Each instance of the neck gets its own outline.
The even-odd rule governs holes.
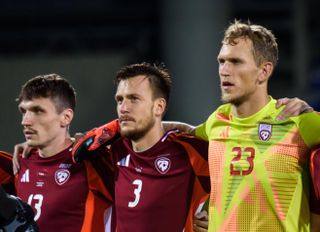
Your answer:
[[[160,123],[156,123],[156,125],[151,129],[141,138],[135,141],[131,140],[132,144],[133,150],[137,152],[141,152],[146,150],[150,148],[156,144],[161,138],[164,134],[165,132],[161,124],[161,121]]]
[[[244,101],[238,104],[232,104],[232,113],[237,117],[241,118],[245,118],[250,116],[258,112],[266,105],[267,105],[270,100],[270,98],[266,93],[265,95],[258,97],[257,96],[248,101]]]
[[[64,150],[69,147],[73,143],[71,138],[69,134],[68,136],[61,138],[56,138],[55,141],[52,142],[48,145],[39,149],[40,151],[39,153],[40,157],[44,158],[48,158],[53,156]]]

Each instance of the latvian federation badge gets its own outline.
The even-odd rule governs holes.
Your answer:
[[[171,163],[170,159],[169,159],[165,157],[160,157],[156,159],[154,163],[157,170],[160,174],[165,174],[169,171],[171,164]]]
[[[260,125],[259,123],[259,136],[260,140],[265,141],[269,140],[271,136],[272,130],[272,125],[270,124],[261,123]]]

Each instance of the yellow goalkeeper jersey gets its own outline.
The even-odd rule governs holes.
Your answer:
[[[281,109],[275,109],[276,101],[271,99],[269,103],[257,113],[247,118],[238,118],[232,115],[230,104],[221,105],[205,122],[196,128],[196,135],[209,141],[209,164],[211,184],[211,189],[209,209],[209,231],[237,231],[241,232],[258,231],[310,231],[309,194],[309,165],[310,147],[320,143],[320,116],[315,113],[308,113],[279,122],[275,121],[276,116],[280,113]]]

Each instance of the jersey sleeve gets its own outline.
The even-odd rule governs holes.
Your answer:
[[[96,155],[95,153],[90,159],[84,161],[86,169],[88,186],[89,190],[88,197],[85,208],[85,216],[82,231],[114,231],[112,223],[112,206],[114,198],[114,170],[112,164],[112,160],[110,155],[108,155],[108,150],[100,149],[95,151]],[[90,215],[104,215],[104,218],[93,217]],[[100,226],[104,224],[104,229]]]
[[[97,153],[93,155],[91,159],[85,161],[88,176],[89,184],[89,188],[95,192],[100,192],[101,196],[105,198],[111,202],[113,201],[114,187],[114,169],[112,156],[109,149],[99,149],[94,152]]]
[[[208,137],[206,133],[206,122],[205,122],[201,124],[196,127],[195,131],[195,135],[198,137],[208,141]]]
[[[200,138],[206,141],[209,141],[210,135],[211,132],[212,134],[212,128],[220,125],[216,124],[221,122],[218,121],[224,121],[229,120],[228,118],[228,114],[229,114],[228,110],[230,110],[230,106],[225,107],[225,105],[222,105],[215,111],[211,114],[205,122],[199,125],[195,128],[195,135]]]
[[[210,179],[208,161],[208,142],[201,139],[195,138],[191,136],[181,136],[178,141],[178,142],[182,144],[188,154],[189,160],[195,174],[195,180],[193,190],[191,203],[187,218],[185,227],[185,231],[193,231],[192,227],[192,223],[193,217],[197,211],[205,202],[209,195],[210,191]]]
[[[212,123],[215,118],[215,116],[216,112],[215,112],[211,114],[207,120],[199,125],[195,128],[195,135],[199,138],[204,139],[202,140],[208,141],[209,139],[210,131]]]
[[[320,128],[320,114],[315,112],[311,112],[313,113],[306,113],[292,118],[296,123],[298,127],[303,139],[308,147],[311,148],[315,146],[316,145],[320,144],[320,134],[319,136]]]
[[[6,152],[2,151],[0,151],[0,183],[1,185],[8,193],[13,194],[15,193],[14,188],[14,178],[12,162],[12,155]]]

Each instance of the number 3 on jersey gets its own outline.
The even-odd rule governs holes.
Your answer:
[[[250,147],[243,148],[239,147],[234,147],[232,150],[234,157],[231,161],[230,166],[230,174],[234,176],[242,176],[249,175],[252,171],[254,166],[254,162],[253,161],[255,157],[255,152],[254,148]]]
[[[134,200],[129,202],[128,205],[128,207],[133,208],[139,203],[140,197],[140,193],[142,189],[142,181],[139,179],[137,179],[132,182],[132,184],[135,186],[134,191],[135,198]]]
[[[36,211],[36,213],[34,219],[36,221],[38,220],[41,214],[41,208],[43,201],[43,195],[41,194],[31,194],[28,198],[28,204],[32,206],[34,206],[34,207]]]

